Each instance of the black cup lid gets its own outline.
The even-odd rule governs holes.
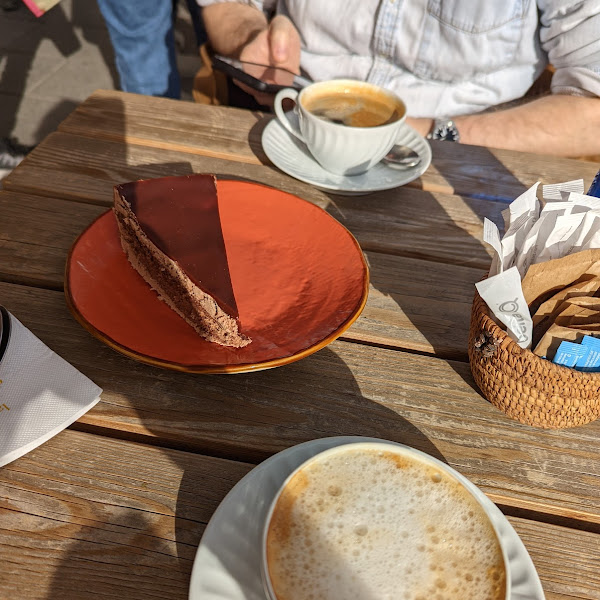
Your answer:
[[[10,336],[11,323],[9,313],[4,307],[0,306],[0,362],[1,362],[6,351],[8,344]]]

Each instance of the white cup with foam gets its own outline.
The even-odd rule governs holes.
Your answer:
[[[321,600],[379,600],[404,597],[432,598],[441,592],[444,598],[491,598],[505,600],[510,598],[510,575],[506,550],[501,543],[496,520],[498,516],[477,495],[478,490],[462,476],[439,460],[406,446],[371,442],[359,442],[334,447],[311,458],[289,475],[271,504],[264,526],[262,541],[262,578],[268,600],[302,600],[311,597]]]

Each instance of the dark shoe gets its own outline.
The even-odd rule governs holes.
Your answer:
[[[0,169],[11,169],[16,167],[33,148],[35,146],[27,146],[20,144],[13,138],[0,138]]]

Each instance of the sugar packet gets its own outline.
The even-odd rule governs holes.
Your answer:
[[[521,244],[518,248],[518,253],[516,253],[513,262],[518,269],[522,278],[526,274],[530,266],[537,263],[542,262],[538,257],[542,252],[546,245],[547,238],[556,227],[559,216],[562,216],[559,211],[553,210],[546,212],[542,212],[539,218],[526,234]]]
[[[535,225],[540,215],[541,207],[537,195],[538,182],[527,190],[511,203],[508,209],[508,214],[504,215],[505,221],[508,225],[501,241],[502,253],[502,268],[507,269],[511,267],[515,264],[515,258],[529,232]],[[500,272],[499,265],[500,261],[497,258],[495,264],[492,260],[492,266],[489,273],[493,275]]]
[[[597,371],[600,366],[600,339],[585,335],[581,341],[581,346],[587,349],[589,351],[577,360],[575,368],[579,370],[590,371]]]
[[[545,201],[560,200],[562,199],[562,194],[566,192],[567,193],[573,192],[583,194],[585,188],[583,178],[571,181],[554,184],[542,185],[542,196]]]
[[[527,304],[525,300],[521,286],[521,279],[516,266],[479,282],[475,284],[479,294],[493,313],[494,317],[507,326],[508,335],[517,342],[521,348],[530,348],[532,339],[532,321]]]
[[[585,279],[574,283],[565,287],[553,295],[540,305],[536,312],[532,315],[534,328],[545,321],[549,320],[553,321],[561,306],[565,301],[574,298],[596,297],[597,292],[600,296],[600,276],[593,276],[589,279]]]
[[[536,312],[540,304],[548,299],[557,292],[564,288],[600,275],[600,249],[591,249],[557,259],[552,262],[551,268],[545,263],[532,265],[523,279],[523,291],[528,304]]]
[[[589,353],[589,348],[569,341],[563,341],[559,346],[553,360],[553,363],[569,367],[575,367],[578,361],[585,360],[585,358]]]
[[[483,241],[490,245],[495,252],[490,269],[489,275],[492,276],[502,272],[503,268],[503,253],[502,244],[498,227],[490,220],[484,217],[483,237]]]

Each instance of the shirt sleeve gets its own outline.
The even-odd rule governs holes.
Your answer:
[[[230,2],[249,5],[254,7],[266,13],[274,9],[276,5],[276,0],[196,0],[199,6],[203,7],[207,6],[226,2]]]
[[[540,39],[542,47],[548,54],[549,60],[555,69],[551,84],[552,93],[586,96],[600,96],[600,0],[537,0],[540,11]]]

